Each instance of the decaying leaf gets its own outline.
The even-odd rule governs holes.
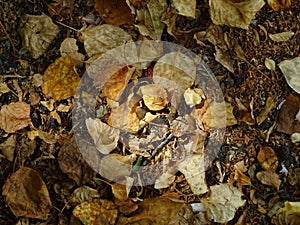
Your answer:
[[[300,202],[294,202],[286,201],[284,207],[277,210],[276,214],[272,219],[272,223],[276,225],[295,225],[299,224],[300,220]]]
[[[84,202],[76,206],[73,211],[73,215],[79,219],[84,225],[106,224],[115,224],[118,214],[117,206],[111,201],[103,199],[95,199],[90,202]]]
[[[127,4],[125,0],[95,0],[95,6],[94,6],[96,10],[105,21],[106,23],[117,26],[124,24],[133,24],[134,20],[134,16],[132,14],[130,9]]]
[[[229,184],[221,184],[219,185],[215,185],[210,187],[211,191],[211,193],[210,197],[202,201],[203,204],[207,211],[206,212],[207,217],[214,222],[223,223],[227,222],[233,219],[236,211],[239,207],[243,206],[246,200],[242,200],[242,193],[236,188]]]
[[[51,18],[46,15],[31,15],[25,14],[22,18],[21,16],[19,32],[22,38],[23,47],[29,50],[33,58],[38,59],[46,50],[50,44],[57,35],[59,31],[59,27],[52,22]]]
[[[117,147],[118,142],[119,138],[119,130],[112,127],[106,124],[99,119],[95,118],[97,119],[88,118],[85,122],[89,133],[93,140],[95,144],[95,147],[103,154],[108,154]]]
[[[300,94],[300,57],[296,57],[296,58],[289,60],[285,60],[279,63],[279,67],[282,72],[283,73],[288,84],[291,88],[299,94]]]
[[[99,198],[100,196],[97,190],[92,188],[85,185],[84,185],[80,187],[76,189],[75,189],[71,196],[70,201],[72,203],[77,203],[77,204],[88,201],[89,202],[90,202],[95,198]]]
[[[206,170],[205,163],[204,154],[200,155],[195,154],[189,157],[185,160],[181,162],[178,166],[179,171],[181,171],[184,175],[192,190],[195,195],[205,194],[208,190],[205,178],[205,168]]]
[[[32,218],[42,219],[46,220],[50,211],[51,206],[51,202],[48,191],[46,185],[40,176],[38,172],[30,168],[26,167],[22,167],[7,179],[3,187],[3,191],[2,193],[8,206],[9,206],[14,215],[18,217],[22,216]]]
[[[281,181],[278,174],[272,171],[261,171],[256,174],[257,179],[261,181],[261,183],[275,188],[278,190],[279,190],[281,183]]]
[[[277,156],[275,152],[271,147],[265,146],[260,146],[260,151],[258,152],[257,159],[258,161],[261,165],[264,170],[269,171],[273,171],[275,172],[278,166],[278,160]]]
[[[139,28],[140,33],[145,36],[148,36],[155,40],[160,40],[163,32],[164,26],[165,26],[161,21],[162,14],[164,13],[167,8],[167,5],[166,0],[150,0],[144,8],[140,9],[135,9],[135,8],[128,0],[129,5],[133,13],[136,14],[136,19],[138,22],[135,26]]]
[[[211,20],[217,25],[225,25],[247,29],[252,19],[259,10],[264,6],[265,2],[262,0],[244,0],[240,1],[228,0],[211,0],[209,1]]]
[[[288,9],[291,5],[291,0],[267,0],[268,5],[275,11],[277,12],[284,9]]]
[[[4,130],[8,133],[13,133],[30,125],[32,125],[30,114],[30,105],[29,105],[24,102],[13,102],[8,105],[4,105],[1,107],[0,114],[0,128]]]
[[[189,17],[195,18],[196,8],[196,0],[172,0],[172,3],[178,12],[178,14]]]
[[[59,58],[55,60],[55,62],[48,66],[44,74],[43,79],[42,91],[48,98],[52,97],[55,101],[65,99],[70,97],[74,95],[78,85],[80,78],[77,73],[75,69],[75,65],[76,63],[73,58],[69,56],[65,56]]]
[[[187,225],[192,224],[193,218],[194,217],[192,209],[190,205],[183,203],[174,202],[168,199],[163,197],[153,198],[145,199],[139,206],[138,213],[136,213],[132,216],[127,218],[128,217],[121,217],[118,222],[118,225],[134,224],[147,225],[152,224],[159,225],[163,225],[170,224],[168,225],[176,224]]]
[[[67,37],[61,44],[60,48],[60,52],[62,56],[67,56],[67,55],[71,57],[76,61],[76,65],[80,67],[82,66],[84,60],[84,56],[83,54],[78,52],[78,47],[76,43],[76,39]]]
[[[295,33],[291,31],[286,31],[288,32],[284,32],[273,34],[269,34],[270,39],[276,42],[283,42],[287,41],[292,38],[292,35],[293,37]]]
[[[14,158],[15,151],[16,145],[16,136],[12,135],[8,138],[2,143],[0,145],[0,152],[1,150],[3,154],[7,159],[8,160],[12,162]]]
[[[143,86],[139,89],[141,93],[143,100],[148,109],[154,111],[158,111],[163,109],[168,103],[167,97],[167,92],[164,88],[157,84],[150,84]]]
[[[120,27],[114,26],[107,24],[102,25],[95,26],[93,24],[86,28],[83,28],[81,32],[82,32],[84,41],[84,46],[87,53],[90,58],[94,55],[98,55],[104,53],[109,50],[115,48],[124,44],[127,42],[131,42],[132,40],[130,35],[122,29]]]

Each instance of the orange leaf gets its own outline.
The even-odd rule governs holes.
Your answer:
[[[259,154],[258,152],[257,158],[263,169],[267,171],[276,171],[276,170],[278,166],[278,159],[275,152],[271,147],[265,146],[261,146],[260,149]]]
[[[286,9],[290,7],[291,5],[291,0],[267,0],[268,5],[275,11],[277,12],[283,9]]]
[[[76,63],[72,58],[68,56],[64,56],[59,58],[47,68],[43,77],[42,91],[47,97],[51,97],[55,100],[60,100],[68,98],[74,95],[78,84],[80,79],[74,67]]]

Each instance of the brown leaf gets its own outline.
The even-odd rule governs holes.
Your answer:
[[[134,20],[134,16],[132,14],[130,9],[127,5],[125,0],[95,0],[95,6],[94,6],[96,10],[105,21],[106,23],[117,26],[125,24],[133,24]]]
[[[77,88],[78,82],[79,84],[80,79],[74,67],[76,63],[70,56],[65,56],[57,59],[47,68],[44,74],[43,79],[42,91],[48,98],[51,97],[56,101],[68,98],[74,95]]]
[[[277,12],[283,9],[288,9],[291,5],[291,0],[267,0],[268,5],[275,11]]]
[[[149,85],[142,86],[140,89],[141,94],[143,98],[145,104],[149,110],[156,111],[162,110],[168,104],[167,97],[167,91],[162,87],[158,84],[147,84]]]
[[[14,157],[15,153],[16,143],[16,137],[15,135],[11,135],[7,140],[0,144],[0,149],[2,152],[5,157],[6,155],[6,157],[9,161],[13,162]]]
[[[2,193],[5,198],[6,202],[16,217],[23,216],[31,218],[43,219],[45,220],[50,212],[51,202],[47,188],[44,182],[41,178],[38,172],[30,168],[26,167],[20,167],[20,169],[7,179],[3,187],[3,191]]]
[[[73,14],[74,8],[74,0],[54,0],[54,2],[50,3],[48,6],[48,11],[52,17],[54,15],[59,15],[64,17],[71,16],[69,15]]]
[[[239,121],[247,123],[249,125],[254,125],[255,123],[255,121],[253,117],[251,105],[253,103],[246,104],[244,105],[241,101],[240,99],[236,98],[235,99],[238,106],[239,111],[237,116]]]
[[[243,186],[247,185],[251,186],[252,185],[251,183],[251,179],[242,172],[241,170],[237,169],[236,168],[234,176],[234,180],[238,182],[239,190],[241,191]]]
[[[271,147],[265,146],[260,146],[260,150],[257,156],[258,161],[261,165],[264,170],[269,171],[273,171],[275,172],[278,166],[278,160],[277,156],[275,152]]]
[[[272,171],[261,171],[256,174],[257,179],[261,181],[261,183],[265,184],[266,185],[271,186],[279,190],[281,182],[281,181],[278,174]]]
[[[30,105],[27,104],[23,102],[13,102],[15,103],[11,103],[8,105],[3,105],[0,112],[0,128],[4,130],[8,133],[12,133],[17,131],[28,126],[28,125],[32,125],[31,121],[30,112]]]

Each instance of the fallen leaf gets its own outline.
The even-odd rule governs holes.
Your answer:
[[[237,181],[239,188],[240,191],[242,191],[242,187],[246,185],[251,186],[251,181],[250,177],[246,176],[241,170],[237,169],[236,168],[234,175],[234,180]]]
[[[196,0],[173,0],[171,1],[178,13],[178,14],[189,17],[195,18],[196,10]]]
[[[48,11],[51,16],[56,15],[62,16],[64,17],[68,17],[73,14],[74,10],[74,0],[55,0],[49,4],[48,7]]]
[[[127,42],[131,42],[132,40],[130,35],[122,29],[119,27],[107,24],[102,24],[104,25],[93,26],[95,25],[90,25],[89,27],[81,29],[81,33],[83,34],[84,46],[85,49],[89,57],[90,57],[104,53],[111,49],[115,48],[124,44]]]
[[[9,133],[13,133],[30,125],[32,125],[30,114],[30,105],[23,102],[13,102],[8,105],[4,105],[1,107],[0,114],[0,128],[4,130],[5,132]]]
[[[0,144],[0,149],[5,157],[11,162],[13,162],[14,158],[15,151],[16,145],[16,136],[12,135],[8,138],[4,141],[4,142]]]
[[[10,208],[14,215],[18,217],[24,216],[25,217],[41,219],[46,220],[50,211],[51,206],[51,202],[48,191],[46,185],[40,176],[38,172],[30,168],[26,167],[22,167],[7,179],[4,185],[2,194],[5,198],[6,203]]]
[[[267,0],[268,5],[276,12],[280,11],[281,10],[290,8],[291,4],[291,0]]]
[[[240,27],[238,28],[248,29],[248,26],[255,15],[264,5],[266,3],[262,0],[244,0],[240,1],[228,0],[210,0],[209,3],[210,11],[210,15],[212,20],[214,24],[219,25],[226,25],[234,27]]]
[[[106,124],[99,119],[95,118],[97,119],[88,118],[85,122],[86,122],[87,129],[94,142],[96,148],[103,154],[108,154],[117,147],[118,142],[119,138],[119,130],[116,129]]]
[[[272,171],[261,171],[256,174],[257,179],[263,184],[276,188],[278,190],[279,190],[281,183],[281,181],[278,174]]]
[[[7,93],[11,91],[9,87],[8,87],[6,83],[0,83],[0,96],[5,93]]]
[[[68,98],[74,95],[80,80],[80,78],[77,73],[74,67],[76,62],[69,56],[65,56],[59,58],[55,60],[55,62],[48,66],[44,74],[43,79],[42,91],[48,98],[52,97],[56,101]]]
[[[269,96],[266,101],[266,103],[260,114],[256,117],[256,121],[258,125],[260,125],[267,119],[269,114],[272,110],[276,108],[276,102],[274,97],[270,96]]]
[[[239,98],[235,98],[236,104],[237,102],[238,110],[239,110],[237,116],[239,121],[247,123],[249,125],[253,125],[255,124],[255,120],[253,116],[252,109],[253,100],[249,103],[244,105]]]
[[[74,190],[74,191],[71,195],[70,202],[73,203],[78,203],[76,204],[82,203],[87,201],[90,202],[95,198],[99,198],[100,197],[100,193],[99,195],[98,190],[92,188],[85,185],[84,185],[80,187]]]
[[[146,225],[153,224],[157,225],[174,224],[188,225],[192,223],[194,217],[192,209],[190,205],[182,203],[175,202],[163,197],[156,198],[149,198],[140,203],[137,212],[139,212],[130,217],[121,217],[118,222],[118,225],[135,224]]]
[[[118,216],[118,213],[117,206],[111,201],[103,199],[95,199],[90,202],[84,202],[76,206],[73,211],[73,215],[79,219],[84,225],[107,224],[115,224],[115,222]]]
[[[267,171],[271,171],[275,172],[277,170],[278,164],[278,160],[277,156],[275,152],[271,147],[265,146],[260,146],[260,151],[258,152],[257,159],[258,161],[261,165],[263,169]]]
[[[229,56],[225,51],[218,47],[216,47],[216,53],[214,54],[215,56],[216,61],[220,63],[222,65],[229,71],[232,73],[234,73],[234,70],[232,62]]]
[[[143,99],[144,102],[147,108],[152,111],[157,111],[161,110],[166,107],[167,103],[168,105],[167,95],[167,91],[162,87],[158,84],[150,84],[142,86],[141,86],[139,90]]]
[[[291,139],[292,143],[296,143],[300,142],[300,133],[294,133],[291,135]]]
[[[272,221],[273,224],[278,225],[295,225],[299,224],[300,218],[300,202],[294,202],[286,201],[283,208],[279,208],[277,211],[275,216],[273,216]]]
[[[126,189],[127,189],[126,185],[118,183],[113,183],[112,185],[111,183],[112,192],[115,198],[121,201],[124,201],[128,199],[128,194]]]
[[[289,86],[295,91],[299,94],[300,94],[300,57],[296,57],[296,58],[289,60],[285,60],[279,63],[279,67],[285,78]]]
[[[167,170],[166,172],[160,175],[155,181],[154,188],[157,189],[167,188],[168,187],[175,181],[176,177],[175,175],[170,173]]]
[[[21,17],[19,29],[19,32],[22,39],[22,43],[23,47],[29,50],[33,58],[37,59],[46,51],[50,44],[58,34],[59,30],[58,26],[53,23],[50,17],[46,15],[30,15],[26,14]]]
[[[138,23],[134,25],[139,29],[140,33],[145,36],[148,36],[155,40],[160,40],[165,26],[161,21],[162,14],[164,13],[167,8],[167,5],[166,0],[152,0],[148,1],[146,6],[141,9],[136,9],[128,0],[129,6],[134,14],[136,14],[136,21],[138,21]]]
[[[95,9],[104,20],[106,23],[117,26],[125,24],[133,24],[134,20],[134,16],[132,14],[130,9],[127,4],[125,0],[95,0],[94,7]]]
[[[76,43],[76,39],[67,37],[61,44],[60,48],[60,52],[62,56],[69,56],[75,60],[76,61],[76,65],[80,67],[83,65],[84,57],[84,55],[83,54],[78,52],[78,47]]]
[[[276,65],[275,61],[269,58],[265,58],[265,62],[264,62],[267,69],[269,69],[271,71],[275,71],[276,67]]]
[[[38,94],[35,90],[31,90],[30,92],[29,99],[30,103],[32,106],[36,105],[40,102],[41,98],[39,94],[39,92]]]
[[[288,32],[284,32],[273,34],[269,34],[270,39],[276,42],[283,42],[287,41],[292,38],[292,35],[293,37],[295,33],[291,31],[286,31]]]
[[[215,185],[210,187],[211,191],[211,195],[207,198],[202,201],[203,204],[206,209],[206,214],[208,218],[214,222],[221,223],[225,223],[233,219],[236,212],[238,208],[244,205],[246,201],[241,198],[242,197],[242,193],[236,188],[229,184],[222,184],[218,185]]]

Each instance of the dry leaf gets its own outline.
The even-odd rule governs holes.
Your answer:
[[[178,14],[189,17],[195,18],[196,10],[196,0],[173,0],[171,1],[178,13]]]
[[[78,47],[76,43],[76,39],[67,37],[61,44],[60,48],[60,52],[62,56],[69,56],[75,60],[76,61],[76,65],[80,67],[83,65],[84,57],[84,55],[83,54],[78,52]]]
[[[205,194],[208,190],[205,178],[205,168],[206,170],[205,163],[205,155],[203,154],[201,155],[193,155],[189,157],[188,157],[178,165],[178,170],[183,173],[192,190],[195,195]]]
[[[91,202],[94,198],[98,198],[100,197],[100,193],[99,195],[98,190],[92,188],[85,185],[84,185],[80,187],[74,190],[74,191],[71,195],[70,202],[73,203],[77,203],[77,204],[88,201]]]
[[[253,100],[245,106],[241,101],[241,100],[236,97],[235,99],[238,106],[239,111],[237,116],[239,121],[247,123],[249,125],[253,125],[255,124],[255,120],[253,116],[252,109]]]
[[[23,102],[14,102],[7,105],[3,105],[0,112],[0,128],[4,130],[5,132],[9,133],[13,133],[28,126],[28,125],[32,125],[30,114],[30,105],[27,104]]]
[[[282,72],[283,73],[288,84],[291,88],[299,94],[300,94],[300,57],[296,57],[296,58],[289,60],[285,60],[279,63],[279,67]]]
[[[112,185],[111,183],[112,192],[115,198],[121,201],[124,201],[128,199],[127,187],[126,185],[118,183],[113,183]]]
[[[241,170],[237,169],[236,168],[234,176],[234,180],[238,182],[238,186],[240,191],[242,191],[242,187],[246,185],[252,186],[250,177],[246,176]]]
[[[259,162],[264,170],[269,171],[273,171],[275,172],[278,166],[278,160],[277,156],[275,152],[271,147],[265,146],[260,146],[260,150],[257,156],[257,158],[258,162]]]
[[[273,216],[272,221],[273,224],[278,225],[298,225],[300,221],[300,202],[292,202],[286,201],[285,203],[285,207],[283,208],[278,209],[275,216]]]
[[[81,33],[83,34],[84,44],[85,49],[89,57],[91,57],[94,55],[98,55],[106,52],[111,49],[115,48],[124,44],[127,42],[131,42],[132,40],[130,35],[122,29],[120,27],[114,26],[108,24],[105,24],[96,26],[90,25],[89,27],[81,29]]]
[[[150,0],[144,8],[140,9],[135,9],[135,7],[128,1],[129,6],[134,14],[136,14],[136,21],[139,21],[138,22],[135,26],[139,29],[140,33],[145,36],[148,36],[155,40],[160,40],[163,32],[164,26],[165,26],[161,21],[162,14],[164,13],[167,8],[167,5],[166,0]]]
[[[245,204],[246,201],[241,198],[242,197],[242,193],[236,188],[229,184],[222,184],[218,185],[215,185],[210,187],[211,191],[211,196],[206,199],[202,201],[203,204],[207,211],[206,212],[207,217],[211,220],[218,223],[224,223],[229,221],[233,219],[237,209]]]
[[[194,89],[192,89],[188,88],[184,93],[184,97],[186,104],[192,107],[201,103],[203,98],[204,100],[205,98],[205,96],[202,90],[198,88]]]
[[[295,33],[291,31],[286,31],[288,32],[284,32],[273,34],[269,34],[270,39],[276,42],[283,42],[287,41],[292,38],[292,35],[293,37]]]
[[[134,20],[134,16],[132,14],[130,9],[127,4],[125,0],[95,0],[95,9],[104,20],[106,23],[117,26],[125,24],[133,24]]]
[[[69,56],[65,56],[59,58],[55,60],[55,62],[49,65],[44,74],[43,79],[42,91],[48,98],[52,97],[55,101],[65,99],[70,97],[74,95],[78,85],[80,78],[77,73],[75,69],[75,61]]]
[[[215,56],[216,61],[223,65],[224,67],[232,73],[234,73],[234,70],[232,62],[229,56],[225,51],[218,47],[216,47],[216,53],[214,54]]]
[[[267,69],[269,69],[271,71],[275,71],[276,67],[276,65],[275,61],[269,58],[265,58],[265,62],[264,62]]]
[[[79,219],[84,225],[109,224],[115,224],[115,222],[118,216],[118,212],[117,207],[114,203],[108,200],[102,199],[94,199],[93,201],[89,202],[84,202],[76,206],[73,211],[73,215]]]
[[[272,171],[261,171],[256,174],[257,179],[261,181],[261,183],[266,185],[271,186],[279,190],[281,182],[281,181],[278,174]]]
[[[7,93],[11,91],[9,87],[8,87],[6,83],[0,83],[0,96],[5,93]]]
[[[150,84],[140,87],[139,91],[141,92],[141,95],[145,104],[149,110],[156,111],[162,110],[168,103],[167,96],[167,92],[164,88],[157,84]]]
[[[51,206],[51,202],[48,191],[46,185],[40,176],[38,172],[30,168],[26,167],[21,167],[16,172],[7,179],[3,187],[3,191],[2,193],[5,198],[6,203],[10,208],[14,215],[18,217],[22,216],[32,218],[42,219],[46,220],[50,211]]]
[[[5,157],[11,162],[13,162],[15,152],[16,144],[16,136],[12,135],[8,138],[2,143],[0,145],[0,149]]]
[[[73,14],[74,10],[74,0],[54,0],[54,2],[51,2],[48,6],[48,11],[51,16],[56,15],[62,16],[64,17],[68,17]]]
[[[296,143],[300,142],[300,133],[294,133],[291,135],[291,139],[292,143]]]
[[[53,23],[50,17],[43,15],[31,15],[25,14],[20,21],[19,32],[22,38],[22,43],[23,47],[29,50],[33,58],[37,59],[46,51],[50,44],[57,35],[59,31],[58,26]]]
[[[257,116],[256,120],[258,125],[260,125],[267,119],[269,114],[272,110],[276,108],[276,102],[274,97],[270,96],[269,96],[266,101],[266,103],[263,109],[259,115]]]
[[[103,154],[108,154],[117,147],[118,142],[119,138],[119,130],[116,129],[104,123],[99,119],[95,118],[97,119],[88,118],[85,122],[86,122],[87,129],[94,142],[96,148]]]
[[[248,29],[248,26],[255,15],[264,5],[266,3],[262,0],[244,0],[240,1],[228,0],[210,0],[209,2],[211,18],[214,24],[219,25],[226,25],[234,27],[240,27],[238,28]]]
[[[267,0],[268,5],[275,11],[277,12],[284,9],[288,9],[291,5],[291,0]]]
[[[155,183],[154,188],[157,189],[167,188],[168,187],[175,181],[176,177],[174,174],[169,173],[169,171],[168,171],[164,173],[159,176],[155,181]]]

